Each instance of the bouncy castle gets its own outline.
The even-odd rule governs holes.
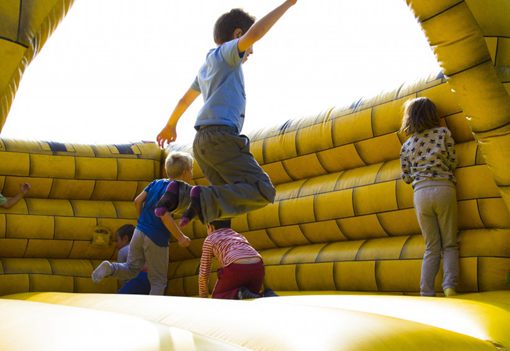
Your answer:
[[[132,200],[150,181],[164,176],[162,164],[168,151],[151,142],[116,145],[93,145],[0,139],[0,193],[13,197],[22,181],[32,183],[32,192],[12,208],[0,210],[0,350],[409,350],[510,350],[510,6],[508,0],[407,0],[443,70],[440,75],[388,90],[378,96],[327,110],[311,118],[301,119],[250,134],[251,151],[278,189],[275,203],[233,219],[233,226],[261,253],[266,267],[265,283],[279,293],[280,297],[241,301],[197,298],[199,258],[206,231],[198,220],[184,229],[193,242],[185,249],[171,241],[167,296],[116,295],[118,281],[107,279],[94,285],[90,273],[103,259],[115,260],[114,232],[121,224],[136,223],[137,213]],[[451,130],[458,151],[457,185],[460,261],[459,296],[441,298],[441,276],[436,279],[437,297],[418,297],[424,243],[414,210],[412,188],[400,179],[399,153],[406,136],[399,133],[403,103],[413,97],[428,97],[436,103],[443,124]],[[72,6],[73,0],[20,1],[9,0],[0,2],[0,129],[4,124],[24,71]],[[193,184],[208,185],[197,166]]]

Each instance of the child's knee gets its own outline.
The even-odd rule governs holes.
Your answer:
[[[440,243],[435,245],[431,245],[427,243],[425,250],[425,254],[430,257],[440,257],[441,255],[441,247]]]

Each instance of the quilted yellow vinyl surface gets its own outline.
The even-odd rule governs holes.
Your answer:
[[[10,297],[21,301],[0,299],[2,319],[0,349],[67,349],[71,345],[90,349],[89,326],[98,320],[147,332],[144,338],[129,338],[121,349],[256,349],[459,350],[510,349],[508,333],[500,327],[508,325],[508,275],[510,271],[510,34],[510,6],[507,1],[407,0],[421,25],[444,72],[381,94],[371,99],[361,99],[347,106],[332,107],[314,116],[295,120],[251,134],[251,151],[277,187],[276,203],[234,219],[234,229],[244,234],[261,253],[266,265],[266,284],[284,295],[306,295],[252,302],[216,301],[174,297],[132,297],[83,293],[115,293],[118,283],[110,279],[94,285],[89,276],[100,260],[116,258],[112,234],[121,224],[137,222],[132,200],[151,180],[163,176],[162,162],[168,150],[162,151],[153,143],[136,143],[124,145],[82,145],[67,143],[0,139],[0,192],[9,197],[16,193],[20,182],[31,182],[31,194],[9,210],[0,209],[0,296],[21,293]],[[405,137],[398,133],[404,101],[421,96],[432,98],[456,142],[459,166],[456,172],[459,216],[460,274],[459,299],[428,299],[405,296],[417,294],[424,245],[414,211],[411,187],[400,181],[399,152]],[[72,0],[31,1],[9,0],[0,3],[0,129],[4,122],[24,70],[72,5]],[[171,241],[167,295],[196,296],[199,260],[206,229],[197,221],[185,229],[193,243],[184,250]],[[253,318],[256,328],[231,317],[240,311]],[[196,166],[194,184],[208,184]],[[29,327],[34,338],[15,344]],[[101,336],[99,349],[112,349],[112,343]],[[48,320],[54,320],[56,327],[35,328]],[[97,229],[106,231],[105,241],[96,240]],[[97,321],[92,331],[100,332],[102,324]],[[436,289],[440,292],[441,275],[437,276]],[[120,313],[135,317],[126,321]],[[357,295],[343,298],[345,291]],[[59,327],[68,332],[54,334]]]
[[[108,313],[126,318],[126,322],[148,322],[178,329],[182,329],[220,343],[239,346],[249,350],[442,350],[494,350],[506,347],[510,343],[507,325],[510,320],[509,291],[468,295],[453,299],[412,297],[341,295],[289,296],[248,301],[235,301],[192,298],[91,294],[37,293],[12,295],[0,300],[0,306],[8,306],[29,302],[43,305],[48,316],[59,311],[64,307],[77,307],[88,312]],[[69,320],[70,325],[81,323],[74,318]],[[98,350],[108,349],[101,343],[97,343]],[[6,329],[0,326],[0,333]]]

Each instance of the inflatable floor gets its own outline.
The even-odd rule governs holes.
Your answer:
[[[233,228],[244,234],[262,255],[266,266],[266,282],[283,296],[242,302],[198,298],[198,266],[206,228],[198,221],[185,229],[193,244],[183,250],[172,240],[167,297],[115,295],[118,285],[112,278],[93,285],[89,275],[103,259],[115,259],[114,232],[120,225],[137,222],[133,198],[153,179],[162,177],[162,162],[166,154],[153,143],[117,145],[84,145],[53,142],[0,139],[0,193],[13,197],[22,181],[32,183],[30,195],[9,209],[0,209],[0,350],[173,350],[510,350],[510,111],[510,3],[505,0],[476,1],[408,0],[443,68],[442,74],[395,88],[370,99],[359,100],[350,105],[332,108],[311,118],[296,120],[251,135],[251,151],[277,187],[276,203],[234,219]],[[459,166],[456,172],[459,217],[460,275],[457,298],[419,298],[419,283],[424,244],[415,215],[412,188],[400,180],[399,152],[405,137],[398,132],[405,100],[423,96],[431,98],[456,141]],[[23,71],[72,5],[72,0],[23,1],[13,0],[0,3],[0,126],[4,124]],[[208,184],[197,167],[194,184]],[[441,276],[436,277],[436,291],[441,294]]]

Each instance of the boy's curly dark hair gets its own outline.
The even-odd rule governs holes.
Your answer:
[[[236,8],[220,16],[216,22],[214,28],[214,40],[217,45],[220,45],[233,39],[233,33],[236,28],[240,28],[245,34],[254,23],[256,18],[243,11],[242,9]]]
[[[216,220],[209,223],[211,225],[217,230],[218,229],[227,228],[231,228],[231,220],[229,219],[226,219],[222,220]]]

